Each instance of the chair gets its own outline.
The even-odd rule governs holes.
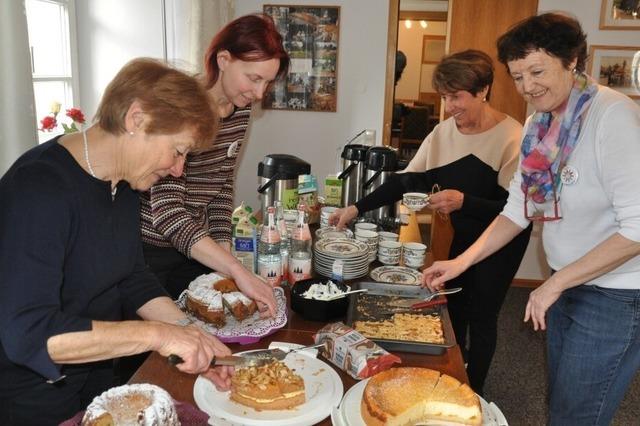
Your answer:
[[[407,159],[412,158],[422,142],[433,128],[434,124],[432,117],[433,111],[433,106],[415,106],[409,108],[408,114],[404,116],[399,144],[399,148],[400,156]]]

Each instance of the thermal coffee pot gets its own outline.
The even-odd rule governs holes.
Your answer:
[[[397,152],[391,148],[378,146],[371,148],[366,152],[364,181],[362,185],[363,191],[363,196],[370,194],[387,181],[392,174],[397,170]],[[365,213],[364,217],[370,220],[378,222],[389,216],[393,216],[394,210],[392,206],[384,206]]]
[[[342,172],[338,175],[338,179],[342,180],[342,186],[341,203],[343,207],[354,204],[358,200],[363,197],[362,184],[364,180],[365,172],[365,165],[366,153],[372,147],[365,145],[352,144],[344,146],[341,156],[342,160]]]
[[[263,213],[266,212],[268,207],[273,206],[275,201],[280,201],[285,209],[296,209],[299,201],[298,190],[298,176],[311,173],[311,168],[310,164],[295,156],[287,154],[268,154],[258,165],[259,186],[258,190],[261,200],[261,206]]]

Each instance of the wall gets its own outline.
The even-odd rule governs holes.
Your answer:
[[[80,79],[80,106],[91,117],[96,109],[104,88],[122,66],[131,59],[139,56],[162,57],[162,20],[160,0],[111,0],[107,1],[76,1],[78,36],[78,63]]]
[[[315,0],[297,0],[284,3],[300,5],[337,5],[341,7],[338,64],[338,104],[336,113],[256,109],[237,173],[235,204],[243,200],[255,208],[259,206],[257,194],[257,165],[269,153],[286,153],[295,155],[311,163],[312,173],[322,180],[328,173],[335,173],[338,151],[348,139],[366,128],[376,130],[376,143],[380,145],[383,116],[384,88],[387,34],[388,0],[326,0],[322,2]],[[266,2],[251,0],[237,0],[235,8],[236,16],[259,11]]]
[[[404,21],[400,23],[398,33],[398,49],[404,52],[407,57],[407,65],[396,87],[395,99],[407,99],[418,100],[420,91],[421,70],[422,66],[422,47],[424,35],[434,35],[445,36],[447,23],[446,22],[428,21],[428,27],[424,29],[420,26],[419,21],[413,21],[413,26],[409,29],[405,28]],[[430,86],[431,76],[423,76],[423,80],[429,81],[429,87],[421,91],[429,91]]]

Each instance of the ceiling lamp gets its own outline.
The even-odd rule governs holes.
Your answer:
[[[423,29],[426,29],[428,25],[427,22],[428,21],[422,20],[421,19],[420,24]]]
[[[406,28],[409,29],[412,27],[412,21],[408,19],[406,19],[404,23]]]

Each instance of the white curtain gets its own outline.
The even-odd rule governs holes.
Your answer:
[[[203,72],[204,55],[213,36],[225,25],[233,19],[235,10],[235,0],[193,0],[191,3],[190,20],[191,22],[189,34],[189,61],[197,66],[196,72]]]
[[[9,167],[23,152],[37,144],[37,132],[35,124],[35,111],[30,61],[27,25],[25,6],[22,0],[0,1],[0,64],[0,129],[0,175],[4,174]]]

